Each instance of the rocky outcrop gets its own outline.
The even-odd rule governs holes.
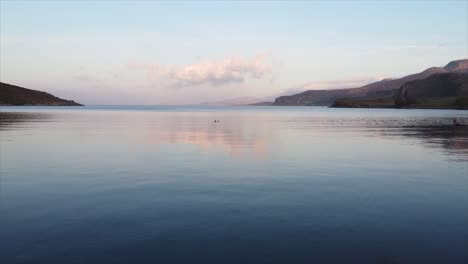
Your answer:
[[[82,105],[71,100],[65,100],[54,96],[50,94],[45,92],[28,89],[17,86],[4,83],[0,82],[0,105],[26,105],[49,106],[80,106]]]
[[[433,108],[468,109],[468,73],[436,73],[422,80],[417,80],[409,82],[403,85],[397,90],[393,90],[393,96],[372,96],[356,98],[342,98],[338,99],[333,103],[332,107],[352,108]]]
[[[444,73],[442,74],[435,74],[423,80],[414,81],[406,83],[400,88],[399,93],[395,100],[396,107],[423,108],[455,108],[468,109],[468,73]]]

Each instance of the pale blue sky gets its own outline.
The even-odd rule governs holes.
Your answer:
[[[279,94],[285,91],[307,88],[345,88],[386,77],[396,77],[417,72],[432,66],[443,66],[451,60],[468,58],[468,1],[357,1],[233,2],[209,2],[105,1],[8,1],[0,0],[0,81],[50,92],[88,104],[129,104],[194,103],[243,96],[261,97]]]

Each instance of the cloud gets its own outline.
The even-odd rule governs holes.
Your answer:
[[[139,69],[143,69],[147,74],[150,79],[164,79],[170,81],[174,86],[179,87],[195,86],[200,85],[207,84],[215,86],[220,86],[228,84],[244,82],[248,78],[259,79],[272,72],[272,65],[267,55],[259,55],[249,59],[238,57],[232,57],[217,61],[206,61],[179,67],[171,65],[147,64],[130,63],[128,67]]]

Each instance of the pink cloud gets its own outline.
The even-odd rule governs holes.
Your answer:
[[[272,72],[272,66],[266,55],[259,55],[250,59],[238,57],[232,57],[217,61],[206,61],[179,67],[172,65],[146,64],[130,63],[129,65],[131,68],[144,70],[149,78],[153,80],[158,79],[162,79],[171,82],[174,86],[179,87],[193,86],[207,84],[218,86],[233,83],[243,82],[248,78],[252,78],[259,79]]]

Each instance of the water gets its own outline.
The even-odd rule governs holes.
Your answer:
[[[6,107],[0,108],[0,263],[468,263],[468,128],[449,126],[455,116],[460,122],[468,123],[468,111],[434,110],[402,110],[334,109],[315,107],[174,107],[170,106],[138,107],[121,106],[107,107]]]

